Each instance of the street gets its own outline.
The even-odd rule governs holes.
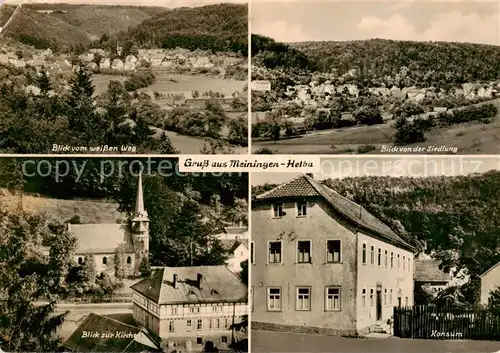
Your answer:
[[[277,353],[281,352],[294,353],[311,352],[324,353],[328,352],[343,353],[424,353],[495,353],[500,351],[500,342],[482,341],[420,340],[393,338],[373,338],[365,339],[347,338],[331,336],[310,335],[252,330],[251,333],[251,351],[257,353]]]

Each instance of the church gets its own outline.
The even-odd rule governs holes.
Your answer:
[[[143,259],[148,259],[149,243],[149,221],[148,214],[144,207],[144,203],[142,183],[142,178],[140,174],[138,180],[135,209],[126,222],[121,224],[68,224],[68,230],[76,239],[76,250],[74,254],[74,258],[75,262],[81,265],[85,262],[86,256],[92,255],[94,259],[96,272],[97,274],[104,273],[115,276],[115,259],[120,260],[126,276],[135,276],[139,275],[139,270]],[[115,256],[118,251],[119,256]]]

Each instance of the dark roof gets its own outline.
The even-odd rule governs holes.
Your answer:
[[[223,240],[219,240],[223,248],[229,252],[232,253],[242,244],[248,248],[248,240],[244,239],[237,240],[229,239],[221,239]]]
[[[442,263],[438,260],[430,259],[420,260],[422,259],[415,259],[414,264],[414,280],[420,282],[448,282],[452,276],[448,273],[446,273],[439,269],[439,265]]]
[[[131,288],[135,291],[145,296],[156,303],[161,304],[202,303],[233,302],[245,302],[247,299],[248,291],[247,287],[238,276],[233,273],[225,266],[193,266],[191,267],[165,267],[157,270],[149,277],[133,285]],[[173,281],[174,274],[177,274],[177,288],[174,288]],[[200,288],[198,286],[197,279],[199,273],[202,277]]]
[[[302,175],[280,185],[275,188],[260,195],[256,196],[255,200],[269,200],[285,198],[308,197],[321,197],[339,214],[348,221],[361,228],[369,231],[392,243],[408,249],[413,250],[413,247],[406,242],[384,223],[374,216],[361,206],[343,196],[307,175]]]
[[[134,336],[142,331],[140,328],[126,324],[111,318],[92,313],[90,313],[80,325],[66,341],[63,345],[63,347],[73,352],[151,352],[158,351],[150,347],[134,340]],[[112,335],[118,332],[124,337],[85,337],[84,332],[96,334],[100,336],[103,334],[108,334]]]

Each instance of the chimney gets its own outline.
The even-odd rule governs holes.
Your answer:
[[[178,278],[177,274],[173,274],[173,285],[174,289],[177,289],[178,287],[177,283],[178,279]]]
[[[201,289],[201,285],[202,279],[203,277],[201,273],[198,273],[197,276],[197,286],[200,290]]]
[[[306,173],[306,177],[307,176],[311,178],[314,179],[314,177],[313,173]]]

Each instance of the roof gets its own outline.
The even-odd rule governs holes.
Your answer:
[[[310,197],[319,197],[324,199],[339,215],[352,224],[360,228],[374,233],[385,240],[410,250],[414,248],[406,242],[388,226],[361,206],[343,196],[307,175],[301,175],[266,192],[260,195],[256,196],[255,200],[269,200],[285,198]]]
[[[125,252],[134,252],[131,232],[127,224],[68,224],[68,231],[76,237],[77,241],[77,248],[76,253],[114,253],[119,246],[122,245]]]
[[[241,245],[245,246],[248,250],[248,240],[246,239],[237,240],[233,239],[221,239],[223,240],[219,240],[223,248],[231,253],[232,253]]]
[[[491,271],[498,267],[499,265],[500,267],[500,262],[498,262],[483,273],[480,276],[481,278],[487,274]]]
[[[191,267],[165,267],[157,270],[149,277],[133,285],[132,290],[148,298],[158,304],[204,303],[229,302],[239,302],[247,300],[248,290],[246,286],[237,275],[233,273],[225,266],[193,266]],[[202,275],[201,285],[198,288],[197,279],[198,274]],[[177,275],[177,288],[174,288],[174,274]]]
[[[134,336],[141,332],[147,335],[144,331],[137,327],[126,324],[114,319],[96,314],[90,313],[86,318],[66,341],[62,346],[74,352],[127,352],[156,351],[152,347],[136,342]],[[103,333],[112,335],[117,333],[118,331],[122,337],[102,337]],[[92,337],[84,336],[84,332],[97,334],[95,335],[99,337],[90,336]]]
[[[439,268],[441,261],[432,259],[427,259],[423,260],[419,259],[415,259],[414,264],[414,280],[420,282],[449,282],[451,275],[448,273],[446,273]]]
[[[243,234],[247,232],[248,232],[248,227],[225,227],[224,230],[225,233],[230,234]]]

